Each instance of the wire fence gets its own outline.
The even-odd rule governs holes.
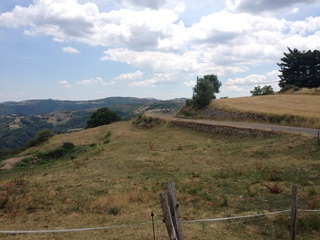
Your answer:
[[[44,230],[0,230],[0,234],[34,234],[55,233],[65,233],[76,232],[93,231],[102,230],[115,229],[133,227],[148,226],[152,226],[152,221],[147,222],[116,225],[93,227],[80,228],[68,229]],[[223,222],[235,220],[241,220],[239,221],[233,222],[230,224],[238,224],[243,223],[248,221],[248,219],[252,219],[256,221],[267,218],[271,216],[274,216],[288,213],[292,210],[288,209],[284,210],[266,213],[237,216],[228,217],[212,218],[205,219],[185,220],[180,221],[183,224],[188,224],[206,222]],[[319,213],[320,210],[299,209],[298,212]],[[163,221],[156,221],[155,224],[162,224],[163,226]],[[156,229],[161,232],[161,228]]]

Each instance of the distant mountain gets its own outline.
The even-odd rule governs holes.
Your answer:
[[[98,108],[107,107],[113,111],[117,112],[123,120],[128,120],[147,111],[156,111],[164,113],[173,113],[178,111],[185,103],[185,99],[176,99],[163,101],[151,98],[112,97],[103,99],[86,101],[64,101],[48,99],[49,100],[30,100],[19,102],[10,102],[0,103],[0,151],[10,150],[19,148],[27,144],[35,135],[40,130],[45,129],[49,129],[56,133],[63,133],[73,129],[84,128],[93,111]]]
[[[53,112],[64,111],[70,111],[92,109],[103,107],[108,107],[118,105],[136,105],[149,104],[160,101],[156,99],[150,98],[143,98],[121,97],[110,97],[108,98],[100,99],[96,100],[80,101],[56,100],[51,99],[43,100],[29,100],[18,102],[8,102],[0,103],[0,115],[9,115],[13,114],[24,115],[41,114],[45,114]]]

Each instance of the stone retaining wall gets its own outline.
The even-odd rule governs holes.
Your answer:
[[[239,128],[228,126],[224,126],[208,124],[191,122],[175,120],[172,120],[171,123],[176,126],[186,128],[192,129],[198,131],[206,132],[211,133],[228,135],[245,136],[255,137],[257,136],[261,136],[269,134],[271,134],[271,132],[262,130],[252,129],[243,128]]]

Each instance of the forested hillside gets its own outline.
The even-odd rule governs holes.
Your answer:
[[[127,98],[119,97],[113,97],[99,100],[87,101],[63,101],[48,99],[50,100],[32,100],[20,102],[8,102],[0,104],[0,151],[16,149],[25,145],[36,135],[37,131],[44,129],[51,129],[55,134],[64,133],[72,129],[84,128],[93,111],[98,108],[103,107],[107,107],[111,110],[116,112],[124,121],[132,118],[147,111],[154,110],[158,110],[167,113],[172,113],[178,111],[186,101],[183,99],[178,99],[163,101],[152,99]]]

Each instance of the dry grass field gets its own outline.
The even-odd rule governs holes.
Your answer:
[[[294,135],[268,135],[254,138],[233,136],[215,135],[177,128],[163,122],[150,129],[137,128],[130,122],[120,122],[109,125],[74,133],[57,135],[43,146],[27,150],[24,154],[30,157],[10,171],[0,170],[0,230],[25,230],[82,228],[102,226],[114,226],[149,222],[147,225],[135,225],[102,230],[71,233],[32,234],[20,235],[0,234],[1,239],[15,240],[20,239],[78,239],[153,239],[150,213],[154,212],[156,221],[162,221],[160,206],[159,193],[165,190],[167,181],[176,182],[181,218],[187,220],[245,215],[290,209],[291,184],[299,184],[299,209],[314,209],[320,206],[320,146],[315,139]],[[183,223],[185,239],[283,239],[288,239],[289,214],[279,216],[222,222]],[[298,232],[299,239],[320,239],[320,214],[300,214]],[[33,156],[59,148],[65,142],[73,143],[76,147],[72,153],[57,158],[42,160]],[[156,239],[168,239],[164,224],[156,222]]]
[[[304,94],[277,94],[273,95],[259,96],[251,97],[247,97],[224,99],[217,99],[212,102],[211,107],[219,109],[223,109],[231,111],[256,113],[263,114],[268,116],[272,115],[285,116],[294,116],[299,117],[305,119],[305,127],[309,127],[320,128],[320,95]]]

